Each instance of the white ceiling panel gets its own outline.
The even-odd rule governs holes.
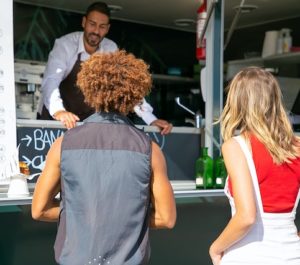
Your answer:
[[[121,10],[112,14],[112,18],[123,20],[152,25],[189,31],[195,31],[196,27],[195,22],[186,27],[179,27],[174,24],[174,20],[179,19],[187,19],[196,20],[196,12],[202,0],[108,0],[104,1],[109,5],[114,5],[121,6]],[[242,1],[246,5],[253,5],[259,7],[249,13],[242,13],[236,27],[238,28],[289,18],[300,17],[300,0],[218,0],[225,1],[225,29],[229,27],[236,12],[234,7],[239,6]],[[88,5],[95,1],[91,0],[14,0],[17,2],[28,4],[38,5],[51,8],[59,9],[76,12],[83,13]]]

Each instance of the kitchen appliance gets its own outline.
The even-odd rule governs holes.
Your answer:
[[[42,79],[45,68],[45,63],[41,62],[21,60],[15,60],[14,66],[15,78],[15,83],[16,105],[16,114],[17,118],[26,119],[36,119],[36,115],[39,102],[41,98],[41,89]]]

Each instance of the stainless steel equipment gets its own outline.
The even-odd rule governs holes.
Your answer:
[[[41,62],[20,60],[15,60],[14,66],[15,78],[16,107],[16,114],[17,118],[32,119],[36,119],[37,110],[41,96],[41,87],[42,79],[45,68],[45,63]]]
[[[182,108],[190,113],[194,116],[194,120],[193,125],[197,128],[201,128],[202,126],[202,116],[200,112],[199,111],[195,112],[191,110],[185,106],[180,103],[180,97],[176,97],[175,100],[175,101],[177,104],[178,105]],[[190,121],[188,118],[186,121]]]

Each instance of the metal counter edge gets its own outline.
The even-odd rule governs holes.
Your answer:
[[[64,128],[60,122],[59,121],[43,120],[35,120],[21,119],[17,119],[16,123],[17,127],[23,127],[44,128]],[[201,133],[201,129],[192,127],[173,127],[171,133],[182,133],[199,134]],[[136,125],[136,127],[140,128],[145,130],[145,132],[159,132],[159,130],[157,127],[153,126],[140,125]],[[82,124],[82,122],[78,122],[78,126]]]
[[[35,183],[28,183],[29,191],[30,191],[30,195],[26,196],[14,197],[9,197],[7,196],[8,184],[4,185],[0,185],[0,206],[19,205],[30,205],[32,201],[32,197],[35,185]],[[192,190],[186,189],[177,189],[179,190],[174,189],[175,198],[191,198],[212,197],[220,197],[225,196],[223,189],[202,190],[190,189]],[[174,181],[171,181],[171,184],[174,184]]]

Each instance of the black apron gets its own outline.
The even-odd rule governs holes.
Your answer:
[[[68,111],[73,113],[79,117],[81,122],[83,120],[95,112],[95,110],[87,105],[84,101],[84,97],[81,91],[76,84],[77,79],[77,75],[80,70],[81,61],[79,53],[77,59],[71,71],[65,79],[61,83],[59,87],[61,98],[63,102],[64,108]],[[45,106],[43,106],[42,112],[38,119],[49,120],[54,120]]]

